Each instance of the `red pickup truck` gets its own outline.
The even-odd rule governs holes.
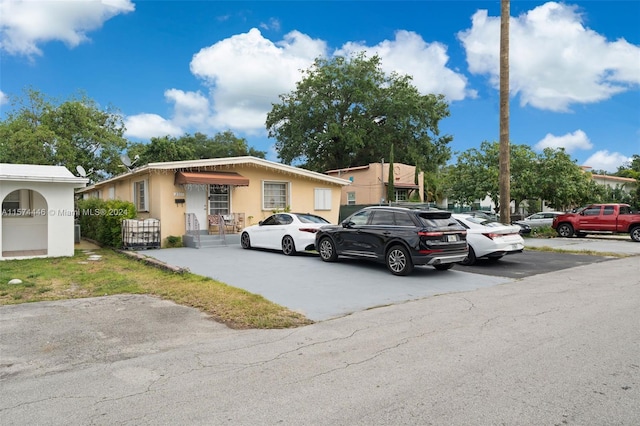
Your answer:
[[[640,214],[632,212],[630,206],[626,204],[594,204],[583,208],[574,213],[568,213],[555,217],[553,221],[552,226],[561,237],[582,236],[587,234],[602,233],[629,233],[633,241],[640,242]]]

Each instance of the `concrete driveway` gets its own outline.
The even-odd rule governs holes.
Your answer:
[[[316,321],[338,317],[374,307],[413,300],[440,294],[478,289],[512,281],[507,278],[467,273],[459,265],[448,271],[438,271],[431,267],[416,267],[412,275],[404,277],[393,276],[382,264],[345,259],[335,263],[325,263],[316,255],[286,256],[279,252],[260,250],[244,250],[238,244],[224,247],[196,249],[190,248],[178,248],[146,251],[141,253],[171,265],[187,268],[193,273],[209,277],[262,296],[271,301],[303,314],[310,319]]]

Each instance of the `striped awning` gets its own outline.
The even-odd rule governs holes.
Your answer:
[[[235,172],[189,172],[177,171],[175,177],[175,184],[211,184],[237,186],[249,186],[249,179]]]

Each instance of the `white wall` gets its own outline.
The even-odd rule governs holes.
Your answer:
[[[4,200],[5,196],[17,189],[29,189],[34,191],[33,205],[34,213],[31,217],[14,218],[10,217],[2,217],[2,226],[0,226],[0,260],[2,251],[47,249],[47,256],[53,257],[60,256],[73,256],[74,252],[74,188],[77,184],[45,182],[0,181],[0,201]]]

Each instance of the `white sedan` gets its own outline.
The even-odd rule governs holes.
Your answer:
[[[481,218],[463,214],[453,214],[452,217],[456,219],[459,223],[467,229],[467,242],[469,246],[469,250],[467,258],[461,263],[464,265],[472,265],[479,258],[486,258],[492,260],[497,260],[508,254],[521,253],[524,248],[524,241],[522,237],[519,233],[520,227],[516,225],[508,225]]]
[[[520,221],[515,222],[518,223],[522,223],[528,225],[532,228],[538,227],[542,227],[546,226],[551,227],[553,221],[555,217],[565,213],[559,212],[539,212],[526,217]]]
[[[319,228],[324,226],[332,224],[322,217],[311,214],[295,213],[276,213],[255,225],[248,226],[243,231],[240,238],[241,245],[243,249],[258,248],[280,250],[286,255],[293,255],[297,253],[315,249],[315,235]]]

